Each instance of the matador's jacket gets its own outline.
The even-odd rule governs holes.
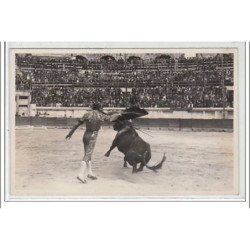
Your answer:
[[[84,155],[83,161],[87,162],[90,161],[92,156],[97,138],[98,132],[100,130],[102,122],[105,121],[110,121],[110,116],[106,115],[103,113],[97,110],[92,110],[90,111],[89,111],[85,114],[83,116],[79,121],[83,123],[85,122],[86,124],[86,130],[83,136],[83,141],[85,154]]]

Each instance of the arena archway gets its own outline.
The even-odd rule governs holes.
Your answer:
[[[155,58],[155,62],[159,63],[163,63],[170,62],[172,58],[171,56],[166,54],[161,54],[163,55],[158,56]]]
[[[115,62],[116,60],[113,56],[109,55],[104,55],[106,56],[102,56],[100,59],[100,61],[109,62]]]
[[[138,56],[130,56],[127,60],[128,63],[135,64],[140,64],[142,62],[142,58]]]
[[[78,54],[75,58],[76,60],[82,62],[87,63],[88,59],[86,57],[79,55]]]

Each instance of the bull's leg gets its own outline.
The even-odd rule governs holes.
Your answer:
[[[109,157],[112,150],[118,145],[118,142],[115,138],[115,141],[114,139],[110,148],[105,154],[106,157]]]
[[[139,168],[138,167],[138,172],[141,171],[143,171],[143,169],[145,165],[142,161]]]
[[[138,172],[137,168],[137,164],[135,164],[137,163],[133,164],[133,168],[132,173],[137,173]]]
[[[124,157],[124,163],[123,167],[127,168],[128,167],[127,164],[126,157]]]

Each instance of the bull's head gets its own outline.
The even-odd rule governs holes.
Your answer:
[[[129,121],[125,120],[123,121],[116,121],[113,126],[114,130],[116,131],[120,131],[121,130],[126,126],[131,124]]]

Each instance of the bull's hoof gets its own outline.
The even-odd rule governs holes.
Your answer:
[[[138,170],[136,169],[134,170],[132,170],[132,172],[133,174],[138,172]]]
[[[111,156],[110,155],[110,152],[106,152],[105,155],[107,157]]]

